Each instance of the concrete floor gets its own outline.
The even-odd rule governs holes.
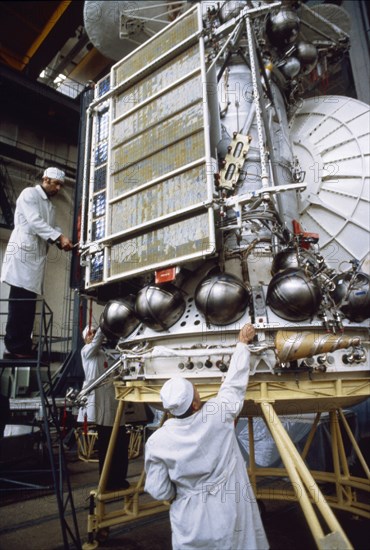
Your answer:
[[[60,550],[64,548],[58,510],[54,493],[44,489],[35,491],[22,488],[18,491],[8,490],[0,492],[0,550]],[[315,545],[299,505],[295,503],[270,501],[264,501],[263,521],[270,544],[271,550],[315,550]],[[99,548],[133,550],[171,550],[171,535],[168,513],[164,513],[111,528],[109,536],[106,541],[99,544]],[[97,463],[89,463],[79,460],[75,449],[66,453],[68,467],[80,537],[82,545],[87,541],[87,522],[90,491],[95,489],[98,477]],[[370,522],[362,518],[355,518],[347,514],[336,514],[355,550],[364,550],[368,548],[368,537]],[[137,480],[142,470],[143,460],[142,455],[130,462],[128,478],[132,485]],[[31,469],[41,467],[37,459],[26,466]],[[70,510],[67,506],[66,521],[72,526]],[[35,482],[39,474],[33,473],[29,477]],[[76,547],[70,542],[71,549]]]

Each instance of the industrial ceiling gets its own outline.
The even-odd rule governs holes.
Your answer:
[[[105,38],[112,37],[110,30],[105,27],[102,18],[98,17],[97,25],[94,18],[104,5],[104,11],[108,11],[108,19],[114,15],[114,21],[121,16],[116,11],[127,8],[126,12],[131,14],[133,7],[146,17],[151,17],[150,4],[157,8],[158,2],[89,2],[77,0],[53,1],[16,1],[0,1],[0,90],[1,108],[6,112],[16,112],[18,120],[28,121],[40,128],[51,123],[60,137],[69,136],[73,133],[77,137],[80,118],[80,101],[81,93],[94,82],[105,76],[117,59],[112,59],[104,48],[94,46],[97,42],[91,40],[91,32],[95,35],[95,30],[85,28],[85,22],[93,19],[98,33],[102,32]],[[185,7],[188,3],[183,0],[170,4],[164,2],[160,3],[164,8],[168,22],[175,17],[179,10],[178,6]],[[150,33],[158,30],[155,24]],[[129,44],[130,49],[137,45]]]
[[[171,21],[178,13],[180,9],[187,9],[192,2],[102,2],[85,2],[81,0],[47,1],[11,1],[0,1],[0,89],[1,109],[7,109],[17,113],[18,120],[34,120],[40,126],[52,122],[61,137],[73,133],[77,136],[80,118],[80,102],[81,92],[89,86],[91,81],[95,82],[107,74],[110,68],[118,60],[108,57],[110,51],[99,46],[102,37],[91,36],[100,32],[105,40],[114,38],[113,33],[105,28],[103,18],[99,18],[93,32],[84,26],[89,20],[83,10],[93,10],[94,17],[101,4],[116,21],[120,21],[122,30],[122,22],[132,23],[131,15],[135,12],[141,25],[143,20],[152,18],[150,24],[152,28],[143,29],[149,38],[157,29],[151,22],[164,20]],[[151,9],[156,10],[160,6],[165,6],[160,16],[152,14]],[[125,15],[117,14],[117,10],[126,11]],[[336,89],[336,93],[344,93],[344,91]],[[134,17],[134,22],[137,28],[138,22]],[[335,0],[328,0],[331,4]]]
[[[113,62],[98,52],[88,39],[83,24],[83,1],[49,1],[0,1],[0,60],[2,65],[7,67],[32,81],[40,81],[56,89],[60,83],[58,76],[64,72],[75,85],[75,93],[65,94],[72,97],[77,95],[86,82],[106,73]]]
[[[80,123],[80,94],[88,86],[89,82],[107,74],[113,62],[100,53],[89,40],[84,28],[83,16],[84,2],[76,0],[56,1],[0,1],[0,109],[3,114],[13,113],[13,118],[25,127],[34,127],[39,130],[52,128],[59,138],[69,143],[77,143]],[[6,139],[0,139],[0,158],[22,163],[26,166],[35,166],[36,162],[35,153],[11,143]],[[0,116],[4,122],[9,117]]]

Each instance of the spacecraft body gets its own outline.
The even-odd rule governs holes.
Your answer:
[[[185,376],[200,384],[219,383],[227,370],[240,328],[248,321],[256,326],[257,338],[251,346],[251,379],[272,380],[299,374],[307,378],[361,378],[369,373],[368,321],[370,316],[369,239],[369,106],[355,99],[322,93],[326,82],[335,77],[349,48],[348,28],[339,27],[316,10],[298,2],[170,2],[166,8],[171,17],[150,39],[137,39],[145,33],[146,20],[138,1],[121,14],[121,32],[134,46],[95,86],[94,97],[87,110],[80,255],[85,272],[85,292],[99,300],[104,287],[105,307],[99,324],[107,335],[118,338],[117,352],[122,360],[116,373],[123,382],[146,381],[158,385],[171,376]]]

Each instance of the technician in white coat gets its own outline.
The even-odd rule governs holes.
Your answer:
[[[148,439],[145,450],[146,490],[155,499],[172,501],[170,511],[173,550],[208,549],[217,550],[265,550],[269,547],[254,494],[249,481],[245,464],[236,439],[234,421],[242,407],[248,382],[250,353],[246,344],[251,342],[255,333],[252,325],[245,325],[239,333],[239,339],[226,376],[216,398],[211,399],[202,405],[197,389],[185,378],[173,378],[166,382],[161,391],[162,406],[175,416],[170,419]]]
[[[96,424],[99,466],[99,473],[101,474],[107,452],[118,405],[115,395],[113,383],[107,383],[99,386],[88,395],[86,406],[79,409],[77,422],[86,422]],[[102,347],[105,336],[101,330],[87,326],[82,333],[85,344],[81,350],[82,365],[84,370],[85,378],[82,389],[86,389],[89,385],[104,373],[107,365],[107,357]],[[129,437],[126,433],[124,414],[123,414],[111,463],[106,489],[110,491],[128,488],[130,484],[126,479],[128,467],[128,449]]]
[[[5,344],[7,350],[4,354],[4,358],[20,358],[32,357],[32,334],[35,316],[36,302],[37,295],[43,293],[43,285],[46,261],[49,244],[54,243],[62,250],[67,251],[72,249],[73,245],[69,238],[65,237],[55,225],[55,208],[50,199],[58,193],[63,185],[65,176],[64,172],[54,167],[49,167],[44,172],[41,185],[26,188],[22,191],[17,200],[14,218],[14,229],[10,237],[5,254],[1,275],[1,281],[10,285],[8,318],[6,327]]]

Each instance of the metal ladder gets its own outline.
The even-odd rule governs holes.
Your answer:
[[[53,314],[44,300],[38,300],[41,304],[37,357],[30,359],[0,359],[0,368],[13,367],[30,367],[35,369],[39,396],[36,400],[42,415],[43,430],[45,435],[52,478],[52,486],[56,497],[64,548],[68,549],[73,548],[81,549],[81,545],[76,514],[66,460],[64,451],[62,434],[60,426],[57,403],[53,391],[50,370],[51,344],[51,331]],[[7,482],[15,488],[21,486],[31,489],[40,489],[45,487],[0,476],[0,480]],[[42,377],[42,370],[46,370],[49,389],[46,389]],[[30,399],[35,403],[35,398]],[[6,491],[12,490],[7,487]]]

